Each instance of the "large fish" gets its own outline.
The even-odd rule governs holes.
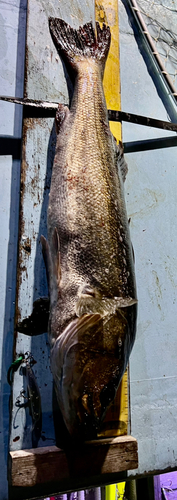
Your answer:
[[[49,18],[50,30],[54,43],[74,83],[74,91],[70,110],[63,105],[59,105],[56,117],[57,135],[56,151],[53,168],[48,209],[48,242],[42,237],[43,252],[47,270],[50,300],[49,335],[51,350],[51,365],[59,406],[69,433],[73,436],[79,436],[83,439],[95,437],[108,407],[114,398],[128,361],[135,337],[137,309],[137,303],[133,256],[124,197],[123,183],[126,172],[126,167],[121,146],[117,146],[110,131],[102,81],[111,38],[109,27],[103,24],[103,29],[96,22],[96,34],[91,23],[86,24],[78,30],[73,29],[61,19]]]

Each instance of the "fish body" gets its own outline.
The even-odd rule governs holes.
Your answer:
[[[126,172],[126,167],[121,146],[117,146],[110,131],[102,81],[111,38],[109,27],[104,25],[102,30],[97,22],[97,34],[89,23],[75,31],[61,19],[50,18],[49,23],[52,38],[74,82],[74,91],[70,110],[60,104],[56,115],[57,135],[56,150],[53,168],[48,209],[48,242],[42,237],[43,252],[47,269],[50,300],[49,335],[51,350],[51,369],[53,374],[58,402],[67,428],[72,436],[80,435],[82,439],[95,437],[106,411],[113,399],[126,367],[135,337],[137,308],[137,303],[133,256],[124,197],[124,189],[123,184]]]

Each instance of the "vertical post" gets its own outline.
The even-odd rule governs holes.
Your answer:
[[[160,480],[160,475],[156,475],[156,477],[155,475],[153,479],[154,487],[154,500],[162,500],[162,494]]]

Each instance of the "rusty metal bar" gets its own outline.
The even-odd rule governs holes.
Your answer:
[[[54,102],[40,101],[33,100],[13,97],[4,96],[0,96],[0,100],[1,100],[17,104],[24,105],[24,118],[38,118],[55,117],[56,112],[58,104]],[[145,126],[147,126],[177,132],[177,123],[170,122],[156,119],[140,115],[138,115],[121,111],[108,110],[108,117],[110,121],[114,121],[121,122],[123,121]]]
[[[171,137],[166,137],[144,140],[127,142],[123,142],[124,152],[125,154],[131,153],[151,150],[158,149],[173,147],[177,147],[177,136],[169,136]],[[14,159],[21,159],[21,139],[19,138],[8,137],[0,136],[0,156],[8,155],[12,155]]]
[[[177,123],[174,123],[156,119],[152,118],[125,112],[121,111],[108,110],[108,116],[110,121],[122,121],[129,122],[140,125],[158,128],[177,132]]]
[[[132,153],[136,152],[147,151],[157,149],[167,148],[172,147],[176,147],[177,145],[177,136],[171,136],[169,137],[157,138],[145,140],[136,141],[128,142],[124,142],[123,145],[124,149],[124,153]]]
[[[23,116],[25,118],[46,118],[55,117],[56,111],[58,107],[58,103],[36,100],[26,98],[22,98],[7,96],[0,96],[0,100],[1,100],[15,104],[24,105]]]
[[[21,157],[21,138],[10,136],[0,136],[0,155],[3,156],[10,155],[14,158],[12,159],[20,159]]]

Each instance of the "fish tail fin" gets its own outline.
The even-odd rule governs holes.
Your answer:
[[[110,28],[104,24],[102,28],[100,26],[98,22],[96,22],[96,31],[95,31],[91,22],[88,23],[81,27],[77,30],[73,28],[61,19],[49,17],[49,28],[54,43],[67,68],[70,67],[76,72],[78,71],[79,63],[84,58],[93,58],[101,63],[102,72],[103,72],[110,46],[111,38]]]

